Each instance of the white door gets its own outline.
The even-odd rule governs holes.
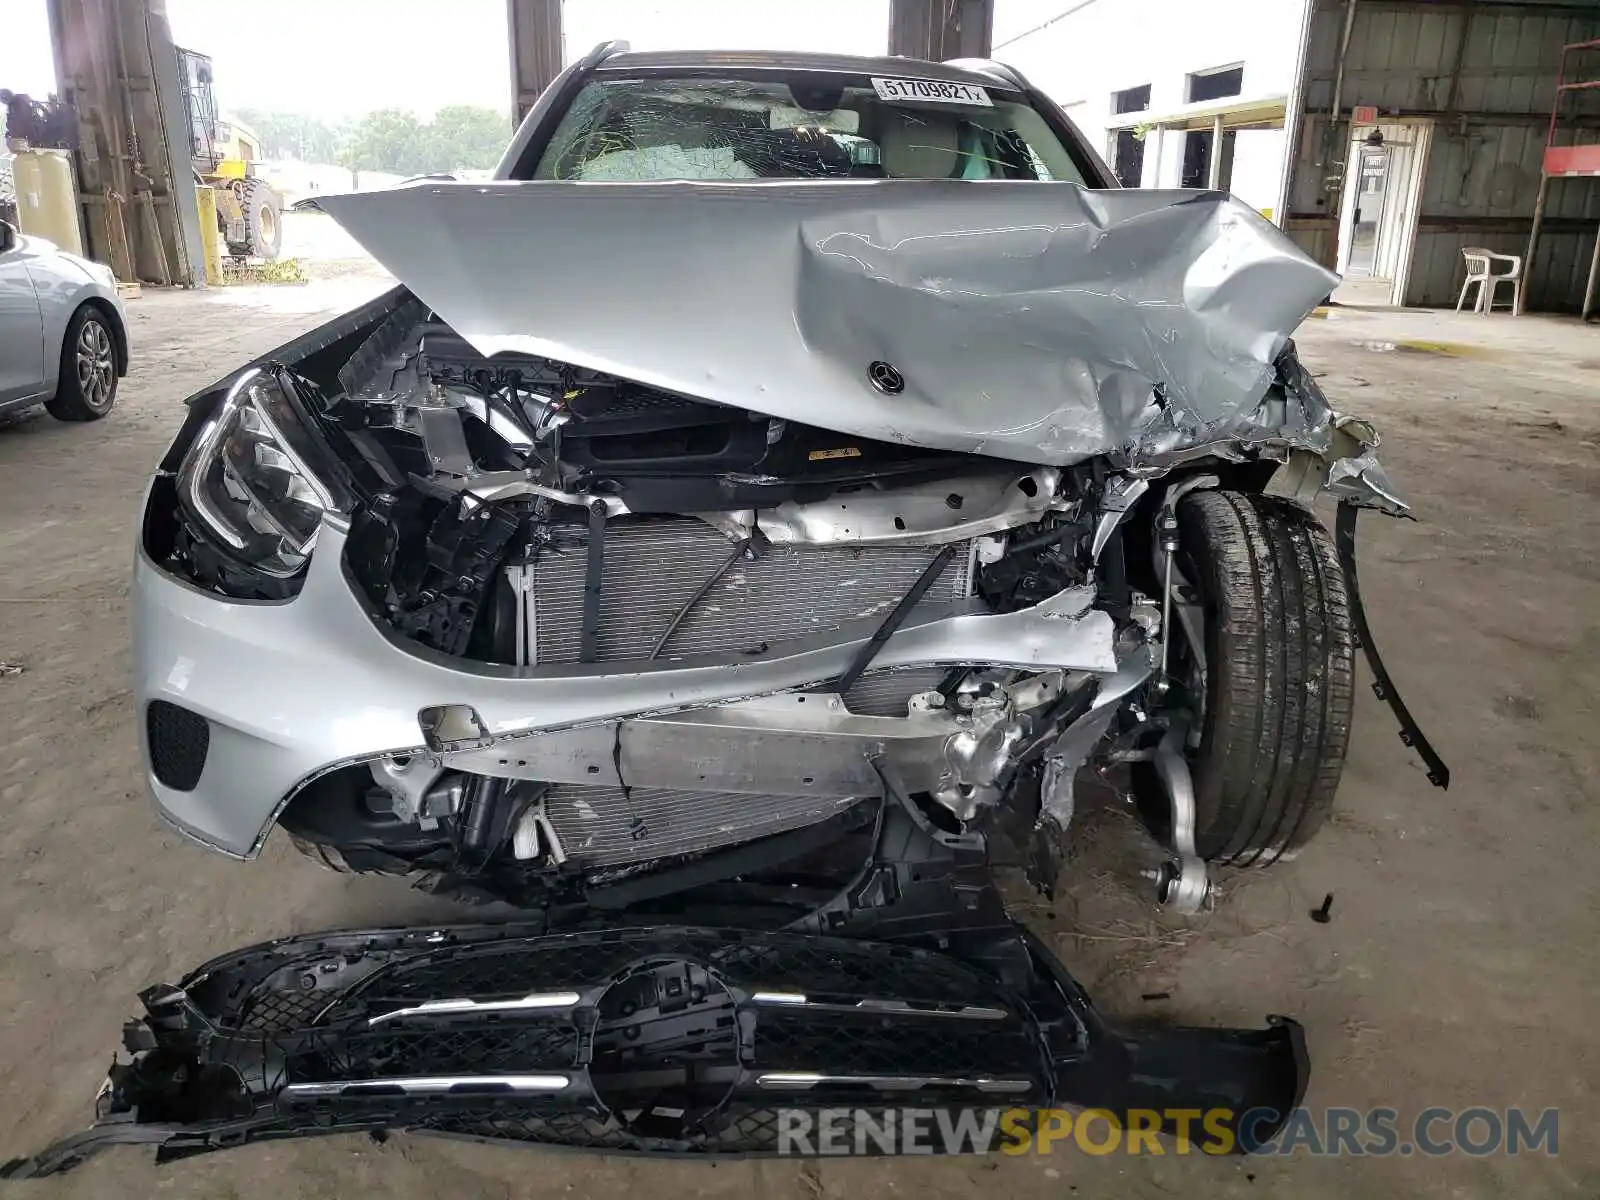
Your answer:
[[[1402,305],[1414,249],[1422,188],[1431,142],[1432,122],[1419,120],[1355,127],[1347,149],[1345,178],[1340,211],[1337,270],[1346,280],[1336,298],[1346,303]],[[1376,131],[1377,141],[1367,140]]]

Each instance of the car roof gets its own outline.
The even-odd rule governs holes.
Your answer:
[[[700,69],[817,71],[843,74],[917,78],[1019,89],[1019,81],[1009,68],[987,60],[969,59],[940,63],[905,56],[856,56],[835,54],[724,50],[615,52],[603,58],[595,68],[601,72],[672,68]]]

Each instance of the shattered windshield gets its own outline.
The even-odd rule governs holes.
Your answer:
[[[534,178],[592,181],[725,180],[787,178],[1085,180],[1068,150],[1037,111],[1013,93],[970,85],[941,85],[959,98],[905,98],[916,81],[808,75],[804,83],[775,80],[654,77],[591,81],[581,90],[559,125],[537,167]]]

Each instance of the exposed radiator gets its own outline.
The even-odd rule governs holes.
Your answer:
[[[886,618],[937,553],[937,547],[807,546],[771,545],[755,562],[739,562],[727,571],[678,626],[661,654],[667,658],[757,649],[774,642],[834,631],[851,618]],[[677,517],[625,517],[609,522],[605,534],[603,584],[598,631],[598,662],[645,659],[679,611],[728,559],[734,543],[703,521]],[[534,567],[536,661],[556,665],[578,661],[587,552],[581,541],[560,552],[542,552]],[[904,716],[910,695],[937,686],[942,671],[925,669],[899,672],[871,672],[846,697],[852,712]],[[950,601],[969,595],[967,555],[959,552],[925,598],[930,602]]]
[[[663,649],[663,658],[721,654],[836,630],[851,618],[884,619],[936,555],[936,547],[769,546],[757,561],[735,563],[694,606]],[[627,796],[617,787],[552,784],[545,796],[546,811],[571,861],[598,868],[710,850],[813,824],[850,806],[850,798],[756,795],[633,787]],[[600,663],[645,659],[685,604],[728,561],[734,543],[701,520],[673,517],[625,517],[607,523],[597,644]],[[555,664],[578,661],[588,552],[580,535],[564,551],[542,552],[534,565],[533,639],[538,663]],[[845,697],[850,710],[865,715],[905,716],[911,695],[938,687],[943,667],[866,672]],[[930,602],[949,602],[969,595],[967,554],[959,552],[926,596]]]
[[[809,825],[847,808],[855,801],[848,798],[808,796],[765,796],[634,787],[626,798],[620,788],[576,785],[552,785],[545,795],[546,812],[570,860],[587,866],[604,866],[706,851]]]

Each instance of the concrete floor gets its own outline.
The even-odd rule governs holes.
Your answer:
[[[1301,346],[1338,404],[1381,424],[1389,468],[1416,501],[1418,523],[1363,519],[1363,583],[1376,631],[1407,699],[1456,772],[1450,793],[1433,791],[1366,688],[1335,821],[1295,863],[1227,884],[1217,913],[1193,922],[1152,916],[1129,861],[1148,851],[1116,808],[1090,808],[1067,894],[1052,910],[1025,908],[1112,1015],[1257,1025],[1271,1011],[1304,1021],[1314,1065],[1312,1105],[1393,1106],[1406,1120],[1428,1105],[1561,1107],[1560,1157],[1217,1160],[1120,1156],[800,1163],[654,1163],[400,1138],[380,1148],[356,1137],[250,1148],[155,1169],[142,1151],[113,1151],[30,1196],[299,1197],[500,1197],[550,1195],[840,1196],[1291,1195],[1298,1197],[1599,1195],[1600,1035],[1596,1033],[1600,739],[1595,736],[1600,599],[1595,508],[1600,482],[1600,331],[1553,319],[1344,310],[1306,324]],[[141,789],[128,684],[127,573],[139,494],[192,391],[382,284],[356,269],[307,287],[148,295],[130,306],[135,365],[112,417],[89,427],[25,417],[0,430],[0,656],[25,672],[0,679],[0,725],[9,735],[0,775],[0,1156],[27,1152],[83,1124],[135,991],[226,949],[288,932],[436,917],[449,911],[392,883],[322,874],[275,837],[260,862],[241,866],[177,841],[154,822]],[[1332,923],[1313,924],[1307,911],[1332,891]]]

